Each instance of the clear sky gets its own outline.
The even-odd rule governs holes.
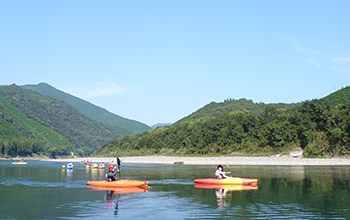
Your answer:
[[[120,116],[142,122],[151,126],[157,123],[173,123],[211,102],[222,102],[228,98],[236,99],[247,98],[255,102],[274,103],[282,102],[286,103],[299,102],[323,97],[350,84],[350,0],[296,0],[290,1],[250,0],[246,1],[222,0],[217,1],[193,0],[88,1],[70,1],[0,0],[0,85],[9,85],[14,83],[18,85],[48,83],[56,88],[81,98]]]

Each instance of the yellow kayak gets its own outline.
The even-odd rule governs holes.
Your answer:
[[[94,169],[97,168],[98,168],[98,164],[93,164],[89,166]]]
[[[224,185],[251,185],[256,186],[258,181],[258,179],[250,179],[235,177],[227,177],[229,178],[219,179],[210,178],[202,179],[196,179],[195,178],[194,183],[199,184],[205,184]]]
[[[195,184],[193,185],[197,188],[210,189],[224,189],[228,191],[235,191],[252,190],[258,190],[258,186],[256,185],[224,185],[206,184]]]
[[[19,165],[27,164],[27,162],[12,162],[12,164],[21,164]]]

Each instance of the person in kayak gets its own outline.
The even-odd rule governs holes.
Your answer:
[[[116,176],[119,172],[120,174],[120,172],[119,168],[116,172],[115,170],[115,166],[112,164],[108,166],[109,170],[106,174],[106,180],[109,181],[115,181],[117,180]]]
[[[221,179],[229,177],[227,176],[225,175],[227,174],[231,174],[230,170],[229,172],[224,172],[223,169],[223,165],[221,164],[219,164],[216,171],[215,170],[215,175],[216,179]]]

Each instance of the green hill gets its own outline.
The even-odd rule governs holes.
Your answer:
[[[38,93],[30,90],[23,89],[15,85],[5,86],[0,88],[0,114],[1,118],[0,139],[0,144],[2,153],[6,153],[6,145],[12,147],[15,153],[19,141],[24,140],[28,143],[30,141],[34,141],[40,142],[47,154],[70,154],[70,150],[81,155],[89,155],[105,142],[122,137],[115,129],[110,126],[92,119],[85,116],[76,109],[67,103]]]
[[[345,102],[350,100],[350,88],[349,86],[345,86],[347,87],[341,89],[337,91],[332,93],[325,97],[323,98],[329,100],[332,104],[334,106],[345,103]]]
[[[212,102],[208,104],[182,119],[177,122],[178,123],[204,117],[213,118],[211,117],[216,117],[224,113],[247,110],[252,113],[257,114],[261,114],[265,108],[273,106],[279,109],[284,109],[291,108],[299,104],[298,103],[294,104],[294,103],[290,104],[280,103],[275,104],[255,103],[251,100],[243,99],[236,100],[232,99],[228,99],[223,102],[218,103]]]
[[[223,155],[270,155],[283,154],[292,150],[303,150],[303,157],[350,157],[350,88],[347,87],[321,99],[316,99],[294,104],[274,104],[254,103],[246,99],[234,100],[226,100],[222,103],[212,102],[188,116],[167,127],[158,127],[150,131],[117,139],[106,143],[93,154],[96,156],[107,156],[116,155],[125,156],[148,155],[210,155],[214,156]]]
[[[124,118],[120,116],[114,114],[100,107],[94,105],[88,102],[76,97],[69,94],[61,91],[45,83],[41,83],[37,85],[26,85],[22,86],[23,88],[35,91],[44,95],[52,97],[56,99],[64,101],[71,105],[77,109],[86,116],[91,118],[95,120],[109,125],[115,128],[118,132],[124,136],[135,133],[140,133],[153,129],[147,125],[137,121]]]
[[[24,136],[25,137],[37,139],[46,143],[54,145],[62,145],[71,146],[70,142],[64,137],[58,133],[51,129],[43,125],[28,117],[24,114],[17,108],[13,106],[1,95],[4,92],[0,90],[0,113],[2,121],[1,130],[1,137],[6,139],[10,139],[14,137],[20,137]],[[4,132],[4,130],[12,131],[10,132]]]

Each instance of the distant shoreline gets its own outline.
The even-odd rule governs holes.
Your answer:
[[[119,157],[122,163],[136,163],[159,164],[172,164],[195,165],[211,165],[224,164],[228,163],[230,165],[350,165],[350,159],[342,158],[332,158],[328,159],[324,158],[296,158],[285,156],[259,157],[186,157],[164,156],[136,156],[132,157]],[[38,158],[37,160],[60,162],[71,162],[92,161],[96,163],[102,163],[100,162],[109,163],[116,160],[116,157],[87,157],[85,158],[76,158],[54,159],[42,159]]]

